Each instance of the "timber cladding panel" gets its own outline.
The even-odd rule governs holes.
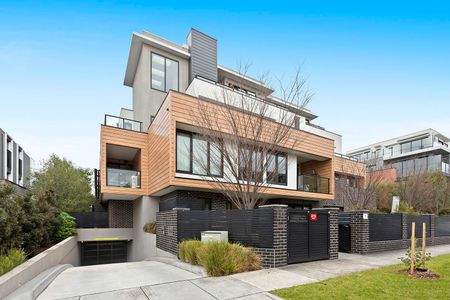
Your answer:
[[[173,155],[175,152],[175,136],[171,127],[169,106],[170,104],[170,99],[166,99],[163,103],[156,116],[149,128],[148,133],[148,139],[149,163],[147,166],[151,179],[149,182],[149,194],[152,194],[170,186],[170,182],[171,170],[175,170],[175,161]]]
[[[366,173],[366,165],[362,163],[352,160],[341,157],[335,156],[333,159],[333,168],[334,172],[351,175],[360,178],[362,185],[366,184],[365,183]]]
[[[177,123],[194,126],[196,122],[192,120],[196,113],[198,114],[199,105],[198,101],[202,101],[203,105],[213,106],[216,109],[221,109],[219,105],[214,104],[200,100],[185,94],[171,91],[166,98],[155,119],[149,128],[149,171],[151,179],[149,186],[149,195],[154,194],[162,190],[171,186],[175,186],[197,188],[206,190],[215,189],[214,184],[204,180],[181,178],[176,177],[176,135]],[[296,145],[290,149],[293,150],[328,157],[327,162],[323,165],[328,165],[327,169],[323,168],[322,171],[328,170],[326,177],[330,178],[330,190],[331,194],[318,194],[280,188],[266,188],[265,193],[270,195],[300,197],[319,200],[326,199],[334,199],[333,193],[334,183],[332,169],[332,159],[334,155],[334,143],[332,140],[317,136],[300,130],[292,129],[291,141],[287,144]]]
[[[205,100],[201,100],[188,95],[176,92],[170,92],[168,96],[171,102],[170,107],[172,114],[172,126],[177,122],[196,126],[200,126],[201,122],[193,120],[192,116],[196,116],[200,115],[200,109],[205,109],[210,113],[219,112],[213,116],[217,118],[217,122],[220,126],[219,130],[223,132],[233,133],[228,128],[229,123],[222,117],[227,114],[227,112],[223,112],[224,108],[223,106],[209,102]],[[330,139],[326,138],[300,130],[292,128],[288,140],[279,146],[281,147],[292,150],[330,158],[334,157],[334,141]],[[270,141],[271,130],[273,121],[268,120],[264,124],[267,134],[266,138]],[[236,111],[236,114],[241,114],[241,112]]]
[[[146,133],[131,131],[102,125],[101,128],[100,138],[101,148],[100,152],[101,180],[101,189],[102,193],[133,195],[139,196],[148,194],[148,189],[147,189],[149,180],[148,165],[148,137]],[[107,157],[106,153],[108,144],[121,146],[140,149],[141,161],[141,188],[111,187],[106,185],[106,173]]]

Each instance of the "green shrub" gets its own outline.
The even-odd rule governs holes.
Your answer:
[[[234,259],[236,265],[238,269],[237,273],[242,272],[246,272],[251,271],[258,270],[262,268],[262,261],[261,257],[251,250],[250,248],[244,247],[238,244],[231,244],[231,254]]]
[[[76,225],[75,218],[74,218],[67,213],[65,212],[61,212],[58,216],[60,220],[60,224],[55,234],[55,242],[59,242],[71,236],[75,235],[76,231]]]
[[[143,230],[143,231],[147,233],[156,234],[156,223],[154,220],[153,222],[149,222],[144,225]]]
[[[195,265],[199,264],[197,256],[198,249],[202,246],[202,242],[198,240],[188,240],[181,242],[179,245],[179,256],[182,261]]]
[[[446,209],[442,209],[440,210],[438,215],[440,216],[443,215],[450,215],[450,208],[444,208]]]
[[[399,212],[405,212],[409,214],[418,214],[418,213],[412,206],[405,202],[401,201],[400,200],[399,207]]]
[[[4,255],[0,255],[0,275],[4,274],[8,272],[25,261],[26,259],[26,253],[21,249],[15,249],[13,248],[8,250],[8,252]]]
[[[205,269],[210,276],[222,276],[240,272],[250,271],[254,270],[261,269],[261,258],[250,249],[237,244],[233,244],[226,242],[211,242],[209,243],[204,243],[197,251],[197,257],[200,263]]]
[[[425,254],[422,258],[422,249],[421,247],[417,247],[417,240],[414,241],[415,245],[414,260],[414,269],[416,270],[419,268],[425,268],[425,263],[431,259],[431,254],[429,253],[425,253]],[[405,254],[405,256],[400,258],[399,259],[404,263],[407,268],[410,268],[411,260],[411,248],[410,246]]]

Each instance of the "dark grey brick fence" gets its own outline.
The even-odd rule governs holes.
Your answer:
[[[240,243],[253,249],[257,253],[262,257],[265,268],[272,268],[287,265],[288,252],[287,247],[287,222],[288,218],[287,205],[267,205],[251,210],[228,210],[206,211],[191,211],[184,209],[159,212],[156,219],[156,244],[158,248],[173,254],[178,255],[178,243],[185,239],[200,238],[201,231],[210,230],[228,231],[229,241]],[[330,241],[329,245],[330,259],[336,259],[338,255],[338,218],[337,211],[329,210]]]
[[[421,245],[422,241],[422,223],[426,223],[427,245],[434,245],[450,243],[450,216],[418,215],[409,215],[405,213],[389,214],[374,214],[367,211],[351,211],[351,253],[356,253],[363,254],[375,252],[404,249],[410,247],[411,226],[412,222],[416,222],[416,235],[418,244]],[[439,231],[435,230],[438,225]]]

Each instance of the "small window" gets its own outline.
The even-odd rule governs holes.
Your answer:
[[[178,62],[154,53],[152,53],[151,62],[151,85],[152,89],[155,89],[160,91],[167,92],[172,89],[178,91],[179,87],[179,67]]]

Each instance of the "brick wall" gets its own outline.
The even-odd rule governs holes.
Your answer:
[[[253,248],[253,251],[260,255],[263,260],[263,264],[265,268],[273,268],[282,266],[287,265],[287,211],[288,205],[279,205],[268,205],[260,206],[260,209],[273,209],[273,248]]]
[[[330,210],[329,213],[329,224],[330,228],[329,231],[330,237],[329,245],[330,259],[337,259],[338,257],[339,245],[339,240],[338,236],[339,232],[338,225],[338,210]]]
[[[401,231],[402,229],[401,239],[393,240],[369,241],[369,220],[363,220],[362,217],[364,213],[368,213],[368,211],[351,211],[351,253],[356,253],[363,254],[384,251],[396,250],[409,248],[411,244],[410,236],[408,236],[408,215],[405,213],[401,213]],[[430,219],[430,227],[425,229],[432,234],[429,237],[428,233],[426,242],[427,246],[443,244],[450,244],[450,236],[435,237],[435,216],[432,215]],[[422,238],[416,238],[418,247],[421,247],[422,243]],[[417,226],[422,230],[422,223],[416,223]]]
[[[108,224],[110,228],[133,228],[133,201],[119,200],[110,200],[108,203],[108,219],[109,224]]]
[[[360,211],[351,211],[351,219],[350,223],[351,229],[351,253],[366,254],[369,250],[369,222],[368,218],[364,220],[364,215],[369,213],[369,211],[364,210]]]
[[[178,232],[177,223],[177,217],[178,211],[170,211],[158,212],[156,216],[156,247],[160,249],[178,256],[178,239],[177,230]]]

